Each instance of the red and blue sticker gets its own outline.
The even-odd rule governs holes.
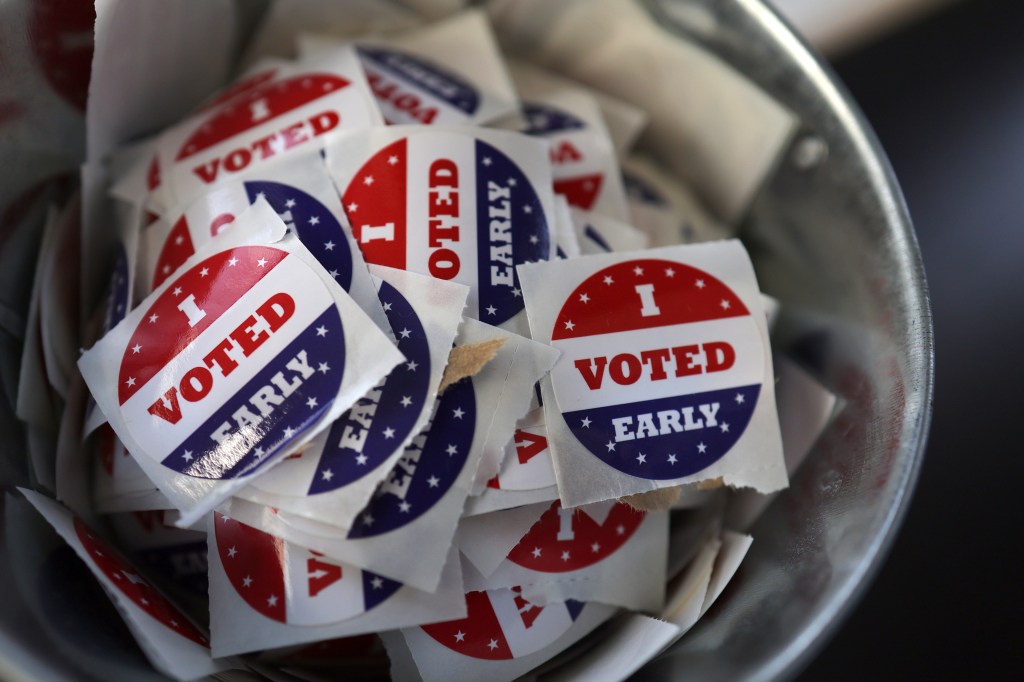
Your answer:
[[[760,394],[764,371],[764,350],[756,321],[742,300],[725,283],[698,268],[673,261],[649,258],[629,260],[601,269],[585,279],[561,305],[552,332],[552,345],[564,353],[550,378],[565,424],[586,450],[615,469],[635,477],[658,480],[677,479],[701,471],[727,454],[747,428]]]

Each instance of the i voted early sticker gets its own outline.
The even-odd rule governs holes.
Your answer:
[[[737,241],[618,255],[585,257],[564,265],[559,275],[568,281],[554,291],[538,267],[523,278],[532,322],[562,353],[548,384],[555,403],[545,405],[555,467],[563,501],[568,506],[630,494],[691,477],[740,470],[773,470],[780,445],[772,390],[762,390],[772,376],[766,328],[750,261]],[[584,493],[566,479],[579,477],[578,465],[589,459],[626,476],[605,478],[604,496]],[[745,461],[721,463],[731,453],[737,453]],[[754,443],[750,437],[751,427],[759,436]]]
[[[264,225],[284,226],[266,203],[261,201],[240,217],[236,239],[199,253],[81,358],[80,366],[92,393],[122,441],[155,482],[182,511],[196,511],[196,503],[203,498],[223,499],[233,489],[192,483],[197,480],[217,482],[244,478],[280,458],[276,456],[307,441],[318,424],[339,414],[389,370],[402,357],[341,288],[324,279],[322,269],[293,235],[269,244],[246,243],[244,238]],[[361,372],[349,372],[347,367],[359,365]]]
[[[435,128],[397,126],[356,135],[343,135],[327,147],[328,168],[340,190],[357,241],[366,261],[470,285],[468,314],[488,324],[509,326],[524,307],[516,269],[518,264],[550,259],[553,247],[553,202],[546,144],[516,133],[455,127]]]

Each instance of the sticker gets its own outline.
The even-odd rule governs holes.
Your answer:
[[[159,287],[116,328],[82,356],[79,364],[92,392],[120,439],[155,483],[183,513],[182,525],[188,525],[246,483],[245,479],[309,440],[323,424],[330,423],[392,368],[402,356],[291,234],[268,245],[285,227],[266,202],[260,201],[240,216],[232,233],[190,259],[176,276]]]
[[[773,377],[765,319],[749,259],[738,241],[651,250],[639,258],[632,254],[582,257],[562,264],[556,275],[540,265],[521,267],[533,330],[564,353],[543,385],[549,441],[562,502],[569,507],[723,475],[728,483],[770,490],[786,486],[773,392],[761,390]]]
[[[452,549],[436,593],[419,592],[392,580],[334,560],[246,525],[220,514],[214,514],[209,520],[211,595],[211,629],[214,652],[220,656],[390,629],[464,615],[466,611],[462,596],[458,562]]]
[[[191,621],[147,581],[133,565],[96,535],[80,520],[60,504],[34,491],[20,489],[22,493],[75,551],[112,598],[147,658],[160,671],[179,680],[190,680],[230,668],[229,664],[212,660],[207,638]]]
[[[194,202],[179,217],[169,216],[170,220],[155,224],[150,230],[150,262],[145,277],[154,289],[160,285],[199,249],[231,226],[235,218],[259,198],[264,199],[334,279],[385,332],[390,330],[360,252],[356,246],[335,189],[325,169],[319,152],[303,152],[246,176],[244,180],[223,183]]]
[[[517,87],[523,98],[522,111],[525,121],[524,133],[548,140],[555,192],[566,197],[572,206],[627,221],[629,214],[615,149],[606,127],[597,100],[580,87],[566,87],[560,79],[552,79],[537,69],[516,64],[512,70]]]
[[[145,510],[110,515],[109,520],[119,546],[129,552],[138,562],[178,590],[205,602],[208,598],[208,574],[206,533],[164,524],[164,510]]]
[[[426,425],[432,411],[438,387],[460,322],[468,291],[466,287],[394,269],[372,266],[374,274],[380,277],[380,300],[396,337],[398,347],[406,359],[348,411],[312,441],[307,449],[288,458],[272,471],[256,479],[249,488],[239,493],[241,497],[347,529],[356,515],[363,508],[403,455],[403,451]]]
[[[424,681],[459,679],[513,680],[575,643],[614,613],[613,607],[594,603],[568,602],[543,606],[533,604],[523,597],[517,588],[483,592],[469,592],[466,596],[468,614],[466,618],[415,628],[402,629],[402,634]]]
[[[607,515],[600,520],[580,510],[564,509],[556,500],[508,554],[506,559],[486,579],[474,570],[466,570],[466,589],[492,589],[521,585],[525,596],[535,603],[542,604],[569,599],[590,600],[640,610],[657,610],[663,602],[668,545],[668,513],[642,513],[623,503],[606,503]]]
[[[327,147],[327,165],[343,196],[344,205],[366,262],[408,270],[471,286],[467,314],[490,324],[525,329],[525,322],[516,318],[524,306],[515,265],[551,258],[553,247],[553,201],[544,145],[516,133],[465,128],[430,128],[405,126],[340,136]]]
[[[233,498],[226,513],[258,528],[301,545],[427,591],[434,589],[478,466],[489,441],[489,432],[503,432],[511,436],[519,411],[526,411],[535,381],[547,370],[551,360],[534,358],[522,351],[516,335],[467,318],[460,329],[457,344],[477,343],[499,337],[507,338],[497,355],[475,375],[451,385],[437,401],[428,427],[418,434],[348,530]],[[509,377],[519,377],[520,384],[507,383]]]
[[[294,63],[279,67],[272,78],[253,84],[219,104],[205,110],[165,133],[159,141],[159,169],[161,181],[171,202],[187,204],[218,183],[281,158],[290,151],[322,147],[324,135],[341,130],[362,129],[382,124],[380,113],[367,86],[356,56],[351,50],[335,50],[321,59]]]
[[[491,575],[523,537],[537,522],[550,506],[546,501],[479,515],[468,516],[464,515],[459,524],[455,538],[455,543],[466,560],[470,561],[478,572],[485,578]]]

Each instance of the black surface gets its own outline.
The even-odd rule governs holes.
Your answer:
[[[958,5],[839,61],[835,66],[875,128],[901,182],[915,224],[929,280],[936,332],[936,399],[930,440],[916,495],[891,554],[868,593],[825,650],[806,670],[800,680],[1024,679],[1024,517],[1024,455],[1021,437],[1024,373],[1024,1],[964,0]]]

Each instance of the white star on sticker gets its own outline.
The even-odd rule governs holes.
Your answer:
[[[358,204],[354,202],[351,202],[347,207],[349,212],[352,213],[357,212],[358,208]]]
[[[362,466],[366,464],[367,462],[367,456],[361,454],[356,457],[357,466],[358,465]]]
[[[261,258],[257,261],[257,265],[262,268],[266,265],[268,261],[264,258]]]
[[[410,361],[406,366],[411,371],[415,371],[418,367],[418,363],[414,361]]]
[[[509,178],[507,182],[507,183],[510,187],[514,187],[517,185],[517,181],[513,178]]]
[[[324,244],[324,248],[328,251],[332,251],[336,245],[332,242],[334,241],[329,241]]]
[[[383,579],[379,577],[374,577],[371,581],[371,585],[373,589],[381,589],[383,586]]]
[[[313,216],[309,218],[308,222],[311,226],[315,226],[319,224],[320,220],[321,219],[317,216]]]
[[[432,476],[427,480],[429,487],[434,488],[438,487],[440,480],[436,476]]]
[[[521,290],[518,288],[513,288],[512,291],[513,296],[517,298],[521,296]]]
[[[535,547],[532,552],[532,554],[534,558],[538,558],[542,555],[542,551],[539,547]]]
[[[745,402],[745,398],[742,394],[738,393],[737,393],[735,397],[735,402],[738,404],[742,404]]]
[[[496,639],[491,639],[488,644],[489,649],[494,650],[494,649],[498,648],[498,643]]]
[[[489,157],[484,157],[482,163],[486,166],[490,166],[492,162],[491,158]]]
[[[446,449],[447,454],[450,456],[454,456],[457,452],[457,448],[454,444],[450,444]]]
[[[182,293],[182,289],[179,285],[179,287],[177,287],[172,291],[173,295],[178,296]]]
[[[136,381],[134,377],[129,377],[125,382],[128,387],[132,387],[135,385]]]
[[[674,277],[675,274],[675,270],[671,268],[667,268],[665,271],[665,275],[670,278]]]
[[[667,460],[669,463],[674,465],[677,461],[677,458],[675,454],[669,454]]]
[[[373,176],[367,176],[364,180],[364,185],[369,186],[373,184],[374,180]]]
[[[294,199],[288,199],[285,203],[286,208],[292,208],[294,207],[296,203]]]
[[[639,266],[638,266],[633,269],[634,274],[639,275],[637,276],[643,275],[643,268]]]
[[[646,455],[642,453],[641,453],[637,456],[636,460],[637,458],[638,463],[642,464],[646,462]]]
[[[389,302],[384,302],[383,305],[383,309],[386,313],[387,312],[391,311],[393,305]]]
[[[695,285],[696,283],[697,288],[702,289],[705,287],[705,282],[701,279],[697,279]]]
[[[267,605],[271,607],[276,606],[276,605],[278,601],[278,597],[275,595],[271,595],[267,600]]]
[[[615,449],[615,444],[613,441],[609,441],[606,445],[608,451],[614,451]]]
[[[592,552],[596,553],[600,551],[600,544],[596,542],[591,545]]]
[[[604,276],[603,281],[606,285],[610,285],[614,283],[613,277],[609,276]]]
[[[323,362],[318,364],[318,369],[321,373],[326,374],[330,369],[328,364]]]
[[[458,419],[462,419],[464,415],[464,412],[461,407],[459,407],[454,410],[453,411],[453,417]]]
[[[524,213],[528,214],[532,214],[532,206],[526,204],[523,208]]]
[[[201,277],[206,277],[209,273],[209,269],[205,267],[201,269],[200,274]]]
[[[192,461],[193,459],[193,455],[191,451],[187,450],[183,453],[183,459],[186,461]]]
[[[326,481],[330,481],[333,477],[333,473],[331,469],[327,469],[322,472],[322,479]]]
[[[310,397],[307,401],[306,403],[309,408],[313,408],[317,407],[318,402],[316,398],[314,397]]]
[[[721,432],[725,433],[729,432],[729,425],[727,422],[723,422],[720,426]]]
[[[251,577],[247,575],[243,580],[243,586],[246,587],[250,587],[253,581]]]
[[[588,303],[590,299],[589,295],[585,293],[584,293],[580,295],[580,301],[584,303]]]
[[[565,327],[566,329],[571,331],[574,329],[575,325],[571,320],[569,320],[565,322]]]
[[[621,524],[616,527],[616,531],[617,535],[622,535],[625,533],[625,529],[623,525],[622,526]]]
[[[295,430],[290,427],[286,427],[284,431],[284,438],[288,439],[293,437],[295,433]]]
[[[411,405],[412,401],[410,396],[403,396],[403,397],[400,402],[403,407],[407,407]]]
[[[317,327],[316,331],[318,337],[322,337],[326,336],[327,332],[327,328],[322,325],[318,327]]]
[[[590,417],[586,417],[581,421],[582,427],[587,428],[589,428],[591,421],[589,418]]]
[[[229,548],[228,553],[228,557],[233,558],[236,556],[237,552],[236,546],[233,546]]]
[[[720,303],[720,307],[721,306],[723,310],[728,310],[730,307],[730,302],[727,300],[723,299]]]
[[[568,561],[570,558],[570,552],[568,551],[563,551],[561,555],[561,559],[564,563],[564,561]]]
[[[153,314],[148,318],[150,323],[154,323],[158,320],[158,316],[157,314]]]
[[[488,315],[495,315],[496,313],[496,308],[492,305],[490,306],[489,306],[485,309]]]
[[[371,514],[368,513],[363,515],[363,521],[364,525],[368,526],[372,526],[375,520]]]
[[[465,638],[465,634],[460,630],[454,635],[457,642],[463,642]]]
[[[389,427],[384,430],[383,434],[386,439],[390,439],[394,438],[395,434],[395,429]]]
[[[179,235],[175,238],[174,243],[177,245],[183,244],[184,238],[182,235]]]
[[[401,339],[405,339],[410,337],[411,332],[408,328],[404,328],[400,331]]]
[[[702,442],[700,443],[699,443],[697,447],[699,453],[703,453],[706,451],[706,447],[708,447]]]
[[[530,243],[535,245],[539,243],[539,238],[535,235],[531,235],[529,238]]]
[[[411,508],[411,504],[406,501],[402,501],[399,506],[401,513],[409,513]]]
[[[257,458],[258,459],[262,458],[265,454],[265,450],[261,447],[257,447],[254,452],[254,453]]]
[[[329,274],[334,278],[335,278],[339,277],[340,273],[335,269],[329,270]]]

